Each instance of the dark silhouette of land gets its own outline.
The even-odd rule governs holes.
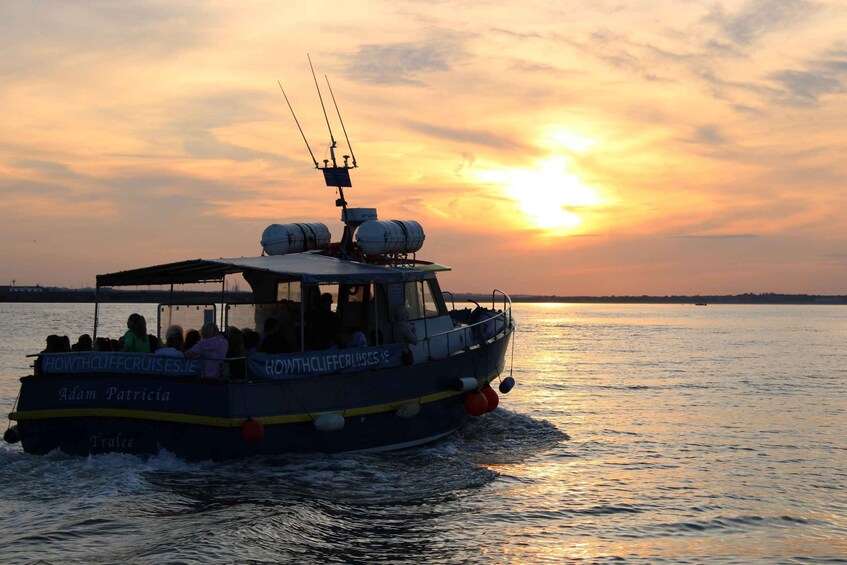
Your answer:
[[[701,305],[744,304],[847,305],[847,295],[821,295],[766,293],[744,293],[733,295],[608,296],[590,296],[528,295],[520,294],[511,296],[513,302],[532,303],[622,303],[645,304],[697,304]],[[97,294],[101,303],[183,303],[187,304],[230,303],[251,303],[252,293],[235,291],[205,291],[183,290],[171,292],[167,290],[128,290],[108,288],[100,288]],[[56,287],[28,286],[0,286],[0,302],[95,303],[95,288],[71,289]],[[492,294],[462,293],[452,293],[452,301],[457,307],[474,301],[482,305],[491,304]],[[495,298],[495,306],[503,301],[501,295]],[[451,300],[448,292],[447,301]]]

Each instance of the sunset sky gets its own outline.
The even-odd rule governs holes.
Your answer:
[[[495,287],[513,294],[605,295],[728,294],[747,292],[846,294],[847,282],[847,3],[794,0],[712,1],[372,2],[0,2],[0,285],[91,286],[96,274],[185,259],[259,255],[261,231],[270,223],[323,221],[338,239],[342,230],[333,190],[323,186],[276,82],[282,82],[318,160],[328,157],[328,136],[307,59],[309,53],[323,87],[328,75],[359,165],[346,196],[352,206],[376,206],[382,219],[417,219],[428,235],[419,257],[452,266],[441,286],[457,292],[486,292]],[[333,132],[343,146],[344,135],[330,105]]]

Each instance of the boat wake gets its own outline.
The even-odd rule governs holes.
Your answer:
[[[501,409],[470,422],[458,432],[434,444],[390,453],[363,453],[259,456],[224,462],[187,462],[165,450],[152,457],[110,453],[85,457],[69,456],[57,451],[40,458],[27,455],[14,446],[0,448],[0,481],[7,484],[17,498],[37,497],[42,500],[67,496],[69,483],[97,499],[153,491],[169,493],[166,513],[194,511],[198,505],[234,505],[248,502],[263,504],[272,499],[275,504],[311,499],[358,505],[394,504],[456,496],[465,491],[483,487],[496,479],[498,472],[486,466],[518,463],[554,447],[569,437],[549,422]],[[41,485],[37,494],[25,487],[28,483]]]

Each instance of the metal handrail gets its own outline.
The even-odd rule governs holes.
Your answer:
[[[489,323],[494,323],[495,330],[494,337],[501,335],[506,335],[512,330],[511,303],[510,297],[502,291],[496,290],[493,292],[503,294],[503,301],[504,309],[493,316],[484,320],[435,334],[429,335],[425,340],[427,344],[427,352],[428,358],[432,358],[431,348],[432,340],[439,337],[446,336],[447,342],[447,354],[452,355],[450,336],[461,332],[462,335],[466,335],[469,331],[472,332],[474,327]],[[497,331],[496,324],[497,318],[502,318],[503,328]],[[467,347],[474,345],[469,343],[463,345]]]
[[[442,291],[442,295],[445,299],[445,303],[446,303],[446,299],[449,294],[451,305],[453,310],[455,310],[455,301],[453,293],[450,291]]]

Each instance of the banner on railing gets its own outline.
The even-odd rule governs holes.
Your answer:
[[[282,379],[294,376],[345,373],[401,366],[403,347],[400,343],[394,345],[371,347],[271,355],[259,354],[248,358],[248,376],[252,378],[265,379]]]
[[[41,373],[46,374],[79,374],[102,373],[135,374],[148,374],[168,376],[196,376],[201,374],[203,360],[197,359],[191,359],[162,356],[145,353],[84,352],[59,353],[43,354],[39,357]]]

